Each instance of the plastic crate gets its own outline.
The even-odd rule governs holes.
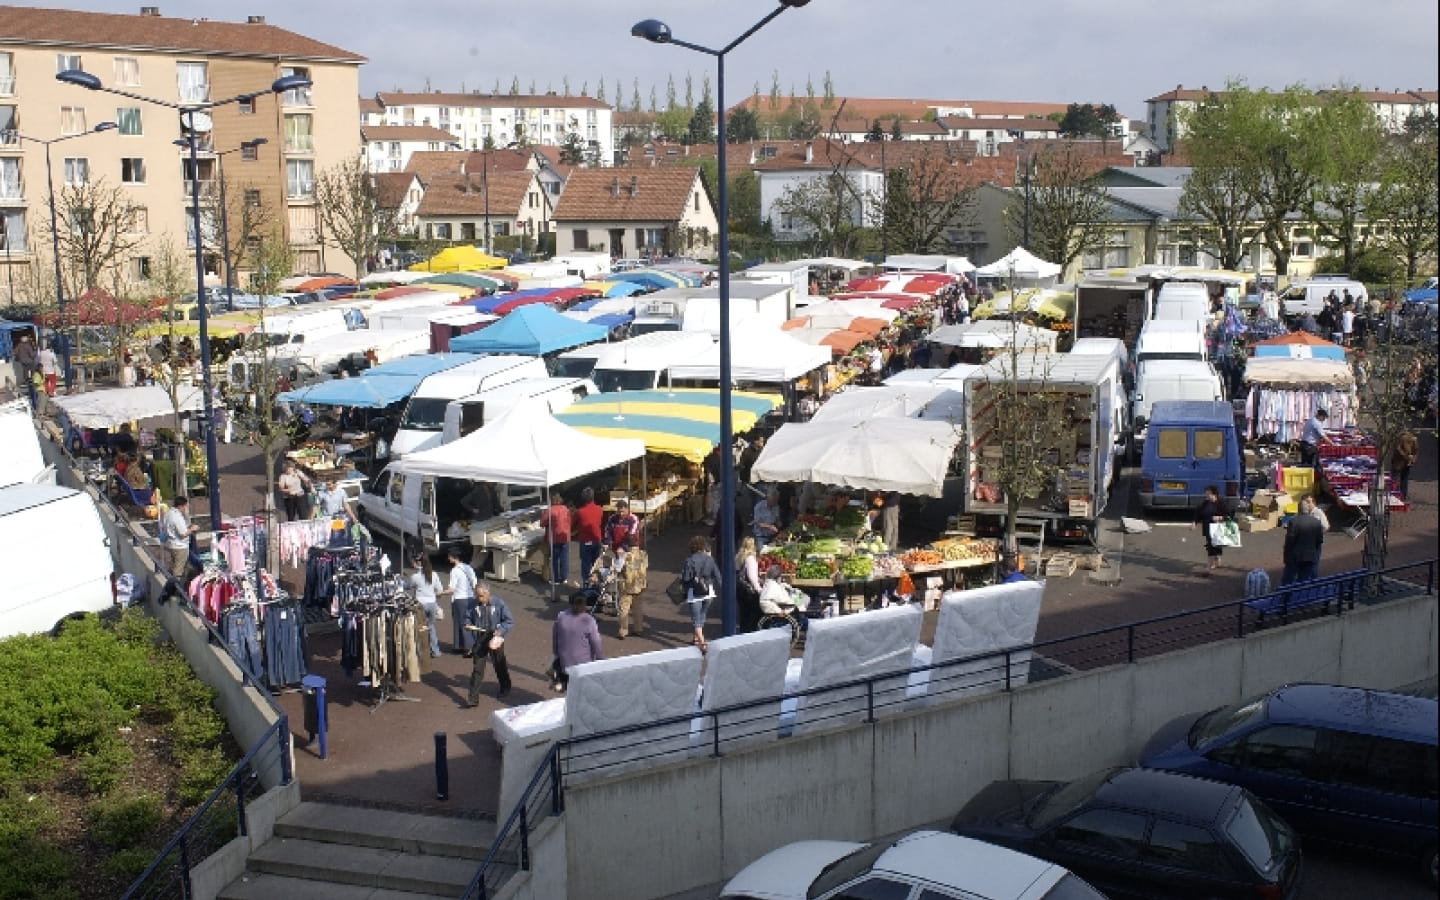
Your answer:
[[[1364,456],[1374,458],[1378,457],[1378,450],[1376,446],[1367,444],[1363,445],[1337,444],[1323,443],[1316,447],[1318,456],[1322,458],[1336,458],[1352,456]]]

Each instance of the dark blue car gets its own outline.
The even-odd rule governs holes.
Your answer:
[[[1165,725],[1146,745],[1139,760],[1144,766],[1195,775],[1245,787],[1265,801],[1303,835],[1421,860],[1424,875],[1435,884],[1437,871],[1437,700],[1366,689],[1316,684],[1292,684],[1238,704],[1186,716]]]

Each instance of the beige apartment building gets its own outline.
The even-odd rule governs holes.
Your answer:
[[[202,197],[202,238],[210,282],[222,283],[217,191],[224,176],[231,246],[241,244],[236,210],[249,205],[280,229],[292,249],[295,273],[330,271],[353,274],[355,265],[337,250],[323,246],[313,191],[317,174],[361,153],[357,99],[360,56],[269,24],[259,15],[240,23],[162,16],[158,7],[141,7],[137,16],[0,5],[0,303],[46,301],[25,296],[27,289],[53,293],[53,260],[46,164],[47,141],[55,189],[64,216],[65,186],[86,183],[119,193],[129,212],[125,234],[137,242],[109,275],[143,296],[163,247],[193,253],[190,179],[199,177]],[[188,148],[174,145],[188,134],[176,109],[57,81],[57,72],[77,68],[97,77],[104,87],[179,105],[206,103],[264,90],[283,75],[304,75],[313,81],[312,87],[222,105],[193,117],[200,158],[192,174]],[[248,268],[243,260],[235,275],[238,287],[248,285]],[[67,293],[83,290],[67,271]],[[240,146],[259,137],[266,142],[250,150]],[[114,123],[115,127],[94,133],[100,123]]]

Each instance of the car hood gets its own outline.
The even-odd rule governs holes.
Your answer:
[[[1198,752],[1189,745],[1188,735],[1193,726],[1203,714],[1192,713],[1172,720],[1156,731],[1143,747],[1138,760],[1141,766],[1157,768],[1166,768],[1179,761],[1193,759]]]
[[[1061,782],[1012,780],[993,782],[973,797],[959,812],[952,823],[952,830],[965,834],[976,829],[993,830],[1025,830],[1024,823],[1027,813],[1038,798],[1056,788]]]
[[[865,848],[869,844],[843,841],[810,840],[793,843],[769,852],[744,868],[724,886],[720,897],[745,897],[760,900],[805,900],[810,886],[830,865],[856,851]]]

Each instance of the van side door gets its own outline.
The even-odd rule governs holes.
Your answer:
[[[1329,765],[1329,782],[1325,791],[1329,815],[1323,818],[1323,836],[1336,841],[1366,844],[1396,853],[1434,843],[1436,830],[1436,746],[1416,742],[1325,728],[1322,755]]]

